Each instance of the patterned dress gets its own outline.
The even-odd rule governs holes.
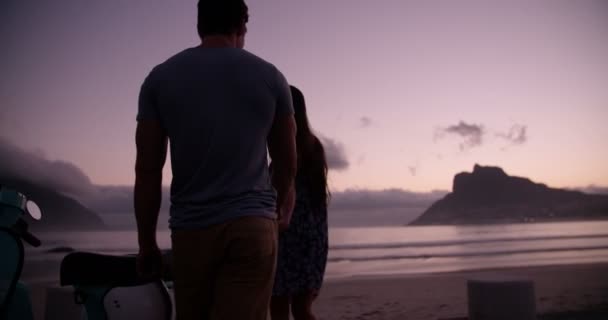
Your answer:
[[[279,234],[277,266],[273,291],[273,296],[289,296],[308,291],[317,291],[321,288],[327,261],[328,247],[328,235],[327,208],[314,209],[311,205],[308,189],[300,177],[296,177],[296,201],[289,228]]]

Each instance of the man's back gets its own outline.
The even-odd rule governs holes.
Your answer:
[[[275,215],[276,196],[269,179],[267,167],[267,138],[276,115],[292,113],[290,96],[286,81],[281,73],[273,66],[245,50],[234,48],[211,48],[195,47],[179,53],[154,69],[143,84],[138,120],[151,118],[159,120],[170,141],[173,178],[171,189],[171,227],[175,229],[196,229],[244,216],[265,216],[271,218]]]
[[[140,95],[137,128],[135,134],[137,153],[135,168],[134,206],[137,223],[139,251],[137,258],[138,273],[144,277],[160,276],[162,266],[162,255],[156,239],[157,222],[162,196],[162,171],[166,160],[167,142],[171,143],[173,177],[171,195],[171,231],[172,265],[177,319],[237,319],[266,320],[276,265],[277,241],[277,224],[274,218],[293,209],[293,183],[297,168],[296,128],[289,86],[283,76],[271,65],[243,50],[249,17],[245,0],[198,0],[196,29],[201,39],[201,46],[183,51],[155,68],[144,82]],[[267,166],[267,153],[273,161],[273,173],[270,178]]]

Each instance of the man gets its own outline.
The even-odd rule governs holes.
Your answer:
[[[184,50],[153,69],[141,87],[136,137],[137,151],[135,193],[134,197],[139,243],[138,267],[141,275],[159,275],[161,256],[156,240],[156,227],[160,205],[162,172],[167,150],[167,141],[170,141],[172,170],[170,224],[172,232],[173,270],[177,319],[266,319],[275,268],[277,244],[277,220],[282,210],[289,210],[293,205],[292,188],[296,169],[295,124],[289,87],[284,77],[275,67],[243,49],[249,11],[243,0],[199,0],[197,30],[203,42],[200,46]],[[267,150],[273,162],[273,176],[269,177]]]

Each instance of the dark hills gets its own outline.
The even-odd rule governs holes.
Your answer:
[[[592,195],[570,190],[551,188],[543,184],[533,182],[526,178],[509,176],[500,167],[490,167],[475,165],[473,173],[463,172],[456,175],[453,182],[453,191],[440,200],[436,202],[419,217],[413,221],[410,225],[465,224],[508,223],[542,221],[583,220],[594,219],[608,219],[608,195]]]
[[[30,200],[34,201],[40,208],[43,215],[41,221],[35,221],[26,215],[26,219],[31,230],[37,231],[48,230],[79,230],[104,229],[105,226],[101,218],[94,212],[73,199],[49,188],[43,187],[27,181],[13,178],[4,178],[0,177],[0,183],[5,187],[16,190],[24,194]]]

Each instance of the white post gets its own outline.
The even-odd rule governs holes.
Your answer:
[[[491,275],[488,274],[474,278],[468,280],[468,307],[470,320],[536,320],[536,311],[534,285],[533,281],[529,279],[497,274]]]

